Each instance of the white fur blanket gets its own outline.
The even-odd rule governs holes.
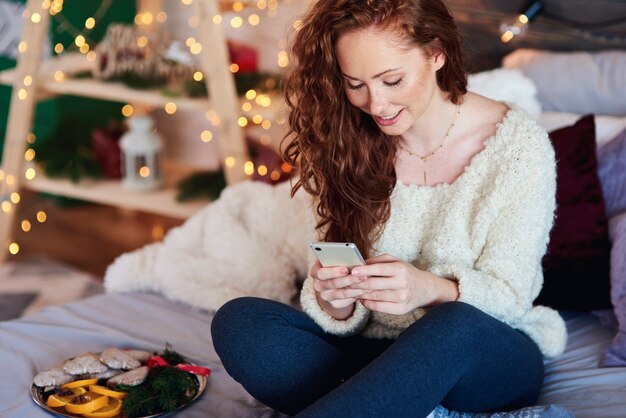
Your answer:
[[[170,230],[163,241],[120,256],[110,265],[105,275],[105,287],[108,292],[150,291],[162,294],[170,299],[184,302],[204,309],[216,309],[229,300],[242,296],[257,296],[289,303],[296,291],[295,278],[306,276],[309,260],[309,244],[314,236],[314,221],[308,194],[299,191],[292,200],[288,182],[273,186],[259,182],[243,182],[225,189],[219,199],[205,207],[179,227]]]

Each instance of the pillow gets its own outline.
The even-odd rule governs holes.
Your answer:
[[[521,70],[526,76],[532,79],[538,90],[538,98],[544,110],[579,113],[579,114],[594,113],[609,115],[626,115],[626,70],[626,51],[570,52],[557,52],[526,49],[519,49],[505,56],[502,63],[504,68]]]
[[[614,307],[614,311],[618,324],[618,331],[611,344],[606,352],[602,362],[602,366],[607,367],[626,367],[626,255],[626,212],[610,219],[610,229],[612,241],[611,260],[611,297]]]
[[[594,114],[595,126],[596,144],[598,149],[604,146],[618,135],[622,130],[626,129],[626,116],[613,116]],[[561,112],[542,112],[539,117],[538,121],[547,131],[551,131],[574,124],[582,115],[580,114]]]
[[[613,216],[626,211],[626,128],[611,141],[599,149],[597,153],[599,168],[598,172],[602,186],[604,194],[606,212],[609,218]]]
[[[523,75],[521,71],[514,69],[499,69],[477,73],[469,75],[468,80],[468,90],[492,99],[516,104],[522,108],[534,118],[538,119],[541,112],[541,106],[537,98],[537,89],[531,79]]]
[[[553,307],[557,309],[580,310],[604,309],[611,307],[609,269],[610,247],[608,236],[608,222],[606,216],[602,190],[597,170],[597,164],[594,119],[593,114],[583,117],[574,125],[551,132],[550,136],[557,160],[557,204],[555,223],[551,232],[548,250],[543,260],[544,278],[544,287],[534,303]]]

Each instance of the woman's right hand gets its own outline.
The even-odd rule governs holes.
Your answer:
[[[348,286],[366,280],[366,276],[354,276],[350,274],[350,270],[346,267],[322,267],[318,260],[311,267],[309,273],[313,280],[313,287],[316,292],[318,302],[323,310],[335,318],[341,320],[346,319],[351,316],[354,309],[354,303],[364,294],[369,290],[359,289],[352,289]]]

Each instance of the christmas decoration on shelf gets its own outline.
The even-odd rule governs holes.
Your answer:
[[[121,80],[135,87],[152,87],[168,83],[179,83],[192,78],[195,71],[191,60],[180,47],[166,39],[165,35],[143,32],[130,25],[112,24],[108,27],[106,37],[96,48],[96,54],[98,61],[93,72],[94,77],[106,80]]]
[[[115,121],[110,123],[107,127],[93,129],[91,137],[91,143],[94,157],[106,178],[115,179],[122,179],[121,152],[119,142],[121,137],[126,130],[121,122]]]
[[[138,115],[128,119],[129,129],[122,137],[120,141],[120,146],[122,153],[122,184],[127,188],[131,190],[152,190],[158,188],[161,184],[162,180],[161,167],[161,161],[162,139],[153,130],[153,122],[148,116]]]

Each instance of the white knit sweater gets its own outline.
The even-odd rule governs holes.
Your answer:
[[[564,322],[555,310],[531,304],[541,290],[543,280],[541,260],[546,250],[554,215],[556,177],[554,152],[546,132],[521,109],[513,107],[498,126],[495,135],[486,141],[484,149],[474,157],[461,176],[452,183],[428,187],[397,183],[391,197],[391,215],[373,253],[377,254],[388,253],[436,275],[458,281],[460,295],[459,300],[472,305],[528,335],[535,342],[546,357],[555,357],[564,351],[567,336]],[[302,308],[327,332],[339,335],[359,333],[374,338],[395,338],[424,313],[423,308],[402,316],[371,312],[358,302],[352,316],[346,320],[336,320],[319,307],[310,276],[305,282],[301,296]]]

